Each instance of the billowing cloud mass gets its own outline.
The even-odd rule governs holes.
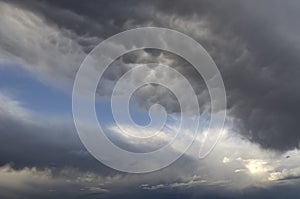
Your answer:
[[[299,141],[300,95],[300,67],[300,27],[297,22],[300,17],[300,2],[290,0],[286,1],[273,0],[219,1],[203,0],[177,1],[87,1],[53,0],[8,1],[2,0],[0,4],[0,68],[5,68],[16,65],[29,72],[42,84],[71,95],[73,83],[79,66],[91,50],[100,42],[115,34],[132,28],[154,26],[169,28],[185,33],[203,45],[217,64],[224,81],[227,97],[227,117],[224,135],[209,156],[204,159],[198,159],[198,151],[206,133],[213,135],[218,129],[207,132],[202,132],[187,153],[169,167],[156,172],[143,175],[133,175],[115,171],[101,164],[90,155],[79,140],[70,114],[52,116],[32,110],[11,92],[0,85],[0,197],[13,198],[111,198],[123,196],[133,198],[162,196],[166,198],[204,197],[209,198],[266,198],[299,197],[300,161]],[[97,92],[99,99],[109,97],[117,80],[129,70],[139,64],[154,62],[170,66],[178,71],[188,79],[196,92],[202,115],[209,118],[210,106],[210,97],[203,79],[187,61],[169,52],[150,49],[145,49],[126,54],[113,62],[99,83]],[[177,114],[181,110],[176,98],[167,88],[155,85],[149,85],[139,89],[133,97],[139,107],[146,110],[154,103],[162,104],[170,114]],[[158,137],[150,142],[136,142],[123,135],[115,125],[111,124],[107,128],[114,141],[133,150],[138,148],[152,150],[170,140],[170,132],[164,132]],[[136,74],[135,78],[149,78],[158,76],[166,81],[174,81],[177,77],[164,73],[157,66],[151,74]],[[180,144],[172,150],[182,150]],[[131,129],[125,123],[123,128]],[[150,129],[143,133],[152,133]],[[144,132],[132,132],[138,134]]]
[[[183,157],[169,167],[157,172],[140,175],[126,174],[109,169],[92,158],[80,143],[73,126],[69,119],[56,120],[48,118],[47,121],[42,117],[24,108],[19,102],[7,94],[1,93],[0,98],[1,124],[7,124],[1,127],[1,138],[0,196],[17,198],[21,195],[27,198],[38,198],[47,195],[50,199],[59,197],[72,198],[79,195],[84,199],[93,195],[110,198],[117,197],[121,194],[130,197],[138,197],[142,194],[151,195],[160,194],[168,196],[170,191],[188,196],[191,191],[195,196],[210,196],[215,188],[221,191],[216,197],[228,197],[232,196],[240,197],[234,193],[242,190],[248,192],[249,197],[253,194],[258,196],[265,190],[271,190],[275,187],[284,190],[291,186],[300,186],[297,180],[300,176],[299,164],[300,158],[300,153],[297,149],[281,153],[262,149],[257,145],[243,139],[232,132],[226,130],[222,139],[210,155],[204,159],[198,159],[199,148],[204,137],[205,133],[197,138],[192,146]],[[110,126],[110,131],[120,141],[132,147],[138,147],[148,149],[168,140],[169,132],[164,132],[152,142],[136,143],[132,140],[128,140],[116,126]],[[175,146],[173,150],[183,150],[180,144]],[[299,195],[299,191],[288,193],[292,196]],[[217,132],[212,131],[206,133],[216,134]],[[258,189],[258,194],[253,189]]]

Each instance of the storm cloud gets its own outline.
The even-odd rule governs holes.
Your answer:
[[[236,119],[236,131],[252,141],[259,143],[262,147],[280,150],[285,150],[299,147],[299,129],[298,125],[299,113],[299,95],[297,91],[300,85],[298,81],[299,69],[299,28],[297,24],[299,3],[292,1],[285,3],[278,1],[248,1],[244,2],[236,1],[189,1],[185,2],[179,1],[171,3],[159,1],[150,2],[104,1],[99,2],[91,1],[86,3],[63,1],[32,1],[27,3],[15,1],[14,3],[23,10],[23,20],[14,25],[7,24],[11,13],[15,9],[12,4],[2,3],[4,17],[2,21],[2,55],[13,56],[23,61],[30,66],[30,70],[62,76],[59,81],[66,81],[71,85],[80,62],[90,50],[98,42],[120,31],[135,27],[146,26],[160,26],[174,29],[190,35],[202,44],[212,56],[219,68],[223,77],[228,98],[228,105],[229,115]],[[173,61],[170,65],[183,73],[190,81],[194,81],[194,87],[200,87],[198,94],[205,98],[199,101],[204,105],[208,98],[205,85],[190,67],[181,62],[179,58],[159,55]],[[30,51],[26,50],[27,44],[17,40],[20,36],[27,35],[26,28],[31,31],[32,41],[29,45],[36,43]],[[107,76],[109,80],[115,80],[129,69],[120,66],[110,73],[115,77]],[[170,103],[168,109],[175,112],[178,108],[176,103]],[[34,27],[26,26],[19,30],[21,24],[31,23]],[[13,36],[8,32],[11,28],[15,33],[15,38],[4,38]],[[132,61],[137,61],[142,54],[137,54]],[[161,96],[158,100],[165,105],[164,100]],[[38,32],[40,28],[47,35]],[[10,27],[5,26],[13,25],[14,30]],[[155,56],[149,58],[155,60]]]
[[[32,74],[43,84],[71,95],[73,82],[80,64],[92,49],[103,40],[119,32],[133,28],[155,26],[173,29],[186,34],[196,40],[209,52],[219,69],[224,81],[227,97],[227,119],[225,136],[210,156],[201,163],[197,158],[198,142],[183,157],[166,169],[143,176],[126,174],[112,170],[98,162],[89,154],[80,141],[70,115],[50,117],[35,112],[23,106],[20,100],[0,90],[0,196],[17,198],[24,193],[27,198],[42,197],[46,189],[50,198],[69,197],[90,198],[105,197],[109,198],[118,197],[123,194],[138,198],[141,194],[150,198],[159,195],[166,198],[183,197],[229,198],[252,198],[281,197],[280,193],[288,192],[292,198],[300,194],[295,188],[299,185],[300,172],[299,168],[300,116],[300,56],[300,27],[298,23],[300,16],[300,1],[261,0],[241,1],[237,0],[221,1],[202,0],[174,1],[108,1],[37,0],[21,1],[15,0],[9,1],[1,0],[0,5],[0,67],[13,64],[21,67]],[[210,97],[203,79],[187,61],[169,52],[150,49],[145,49],[126,54],[113,62],[99,83],[97,94],[99,98],[109,97],[116,82],[120,77],[136,65],[153,62],[168,65],[181,73],[189,80],[197,95],[202,115],[210,115]],[[154,85],[150,85],[140,89],[133,98],[140,107],[146,110],[154,103],[161,103],[169,113],[180,113],[180,107],[176,99],[167,89]],[[134,140],[127,141],[113,124],[109,128],[113,138],[125,146],[136,148]],[[149,143],[137,143],[137,146],[148,149],[163,141],[167,136]],[[153,72],[168,81],[176,78],[167,73],[161,74],[158,66]],[[28,185],[41,185],[35,193],[33,186]],[[217,188],[221,190],[219,195],[213,192]],[[148,74],[140,74],[139,78],[144,78]],[[74,189],[82,190],[72,194]],[[4,178],[13,179],[6,182]]]

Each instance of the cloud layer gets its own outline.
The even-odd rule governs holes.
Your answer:
[[[202,132],[188,152],[168,168],[141,176],[122,173],[110,169],[96,161],[84,148],[77,135],[70,115],[57,115],[53,117],[34,112],[22,104],[22,99],[18,99],[9,93],[0,90],[0,197],[25,198],[75,198],[111,198],[123,196],[133,198],[162,196],[166,198],[180,197],[231,198],[268,198],[299,197],[300,159],[299,144],[300,138],[298,121],[300,117],[299,106],[300,96],[298,91],[300,86],[299,73],[300,29],[298,25],[300,3],[295,1],[234,1],[165,1],[94,1],[84,2],[64,0],[56,1],[32,1],[15,1],[0,1],[0,67],[9,67],[9,64],[16,64],[31,72],[43,84],[47,84],[70,94],[75,76],[80,64],[89,52],[101,41],[121,31],[136,27],[155,26],[170,28],[185,33],[201,43],[212,56],[220,70],[224,80],[228,99],[228,116],[224,136],[210,155],[201,161],[197,156],[205,132],[214,135],[214,131]],[[145,49],[128,54],[115,61],[105,73],[104,77],[99,83],[98,92],[99,98],[109,97],[116,82],[123,74],[138,64],[153,62],[169,65],[185,76],[191,83],[197,95],[203,116],[209,116],[210,107],[208,91],[201,77],[187,61],[173,54],[150,49]],[[167,89],[154,85],[140,88],[133,98],[140,107],[147,110],[153,103],[161,103],[170,114],[176,115],[180,108],[176,99]],[[108,127],[111,138],[122,146],[134,150],[153,150],[169,140],[172,133],[166,131],[151,142],[138,142],[123,135],[116,126],[112,125]],[[152,75],[170,81],[178,78],[166,73],[162,74],[158,66]],[[135,78],[150,77],[144,74],[135,74]],[[180,144],[172,150],[182,150]],[[124,124],[124,128],[131,128]]]
[[[297,55],[299,51],[299,43],[297,37],[300,31],[297,25],[298,11],[299,5],[295,2],[283,3],[278,1],[272,2],[272,6],[268,6],[269,2],[251,1],[241,2],[231,1],[227,2],[189,1],[183,5],[181,1],[170,4],[166,2],[140,3],[131,2],[127,5],[127,9],[122,8],[123,3],[118,1],[97,3],[91,2],[85,4],[77,3],[71,4],[67,1],[51,1],[47,2],[32,1],[29,5],[17,1],[13,3],[1,2],[1,43],[1,58],[8,62],[18,62],[50,83],[70,88],[80,63],[89,51],[100,41],[120,31],[135,27],[146,26],[160,26],[175,29],[190,35],[202,44],[212,56],[219,67],[223,76],[227,92],[229,104],[229,114],[236,119],[236,131],[252,141],[259,143],[262,147],[282,150],[291,149],[299,146],[298,120],[299,116],[298,107],[299,95],[298,68],[299,60]],[[130,56],[129,62],[138,61],[143,64],[149,60],[155,60],[159,63],[167,63],[181,72],[192,82],[199,96],[200,104],[207,106],[208,93],[200,78],[184,61],[167,54],[157,54],[150,50]],[[117,63],[115,69],[108,70],[106,85],[101,87],[101,91],[109,90],[114,81],[132,66],[125,66]],[[169,98],[159,97],[153,100],[161,101],[170,111],[176,111],[179,106],[175,103],[165,103]],[[144,98],[149,91],[145,89],[140,101],[144,105],[150,102]],[[54,82],[52,76],[56,77]]]

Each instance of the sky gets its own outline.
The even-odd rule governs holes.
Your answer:
[[[293,0],[282,1],[276,0],[181,0],[127,1],[91,0],[87,1],[67,0],[0,0],[0,198],[32,199],[39,198],[55,199],[127,198],[206,198],[210,199],[295,198],[300,196],[300,128],[299,124],[300,114],[300,67],[300,27],[298,23],[300,16],[300,2]],[[192,111],[192,117],[201,118],[196,139],[186,152],[183,146],[189,142],[192,131],[189,125],[184,126],[183,132],[187,137],[182,136],[169,152],[173,154],[185,152],[180,158],[168,166],[157,171],[139,174],[134,174],[115,170],[98,161],[85,147],[77,132],[72,113],[72,90],[76,75],[83,61],[98,44],[108,38],[123,31],[142,27],[158,27],[172,29],[188,35],[203,46],[217,65],[224,82],[227,102],[226,109],[227,114],[223,130],[220,126],[209,129],[209,118],[218,113],[212,113],[209,91],[203,78],[187,60],[171,52],[154,49],[141,49],[126,54],[113,61],[104,73],[97,86],[95,106],[99,123],[104,127],[107,137],[117,146],[128,151],[142,153],[156,150],[173,139],[181,109],[190,110],[189,98],[182,104],[168,88],[154,84],[139,87],[130,100],[130,111],[133,121],[140,125],[147,125],[151,120],[147,112],[153,104],[160,104],[167,112],[167,123],[158,136],[145,141],[124,134],[123,130],[135,136],[152,135],[155,129],[150,128],[140,131],[125,122],[117,125],[112,114],[110,98],[119,79],[125,74],[130,74],[122,86],[124,92],[139,79],[160,79],[179,91],[180,95],[185,96],[187,91],[182,86],[180,77],[159,67],[150,68],[151,73],[128,73],[135,67],[151,63],[165,64],[176,70],[186,78],[194,90],[200,111]],[[208,156],[199,159],[201,144],[207,135],[206,145],[210,146],[219,138],[218,142]],[[217,136],[222,130],[222,138]]]

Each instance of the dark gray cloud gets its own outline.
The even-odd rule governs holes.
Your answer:
[[[254,145],[233,135],[227,134],[210,156],[203,160],[197,160],[199,145],[197,141],[188,153],[169,167],[159,171],[147,174],[139,175],[128,174],[115,171],[106,167],[91,157],[80,143],[69,117],[57,118],[44,117],[23,107],[20,102],[11,97],[0,93],[0,121],[1,125],[0,164],[0,197],[18,198],[20,195],[24,198],[38,198],[42,197],[53,198],[77,198],[116,198],[121,196],[132,198],[158,196],[166,198],[171,197],[179,197],[188,198],[192,197],[239,198],[254,196],[272,197],[273,185],[278,186],[283,192],[292,185],[296,186],[300,175],[299,162],[300,158],[299,151],[291,151],[283,155],[270,153],[270,151],[265,151]],[[291,187],[291,196],[299,194]],[[237,193],[242,190],[246,193],[242,195]],[[219,189],[219,194],[215,194],[215,189]],[[253,191],[253,187],[259,187]],[[232,154],[234,150],[238,152]]]
[[[187,26],[180,27],[180,23],[173,19],[162,25],[185,32],[198,40],[210,53],[220,68],[224,81],[228,97],[229,115],[236,118],[237,131],[254,142],[260,143],[262,147],[283,150],[299,147],[300,130],[298,125],[299,113],[299,95],[297,91],[300,85],[298,80],[299,70],[299,28],[296,24],[299,17],[299,3],[292,1],[285,2],[275,1],[221,1],[215,2],[195,1],[179,2],[168,4],[161,3],[155,8],[174,17],[185,19],[184,23],[191,23],[189,19],[195,16],[197,20],[207,21],[210,35],[206,37],[199,35]],[[196,25],[196,23],[192,23],[191,26]]]
[[[42,116],[29,114],[27,110],[17,106],[10,104],[10,98],[3,96],[0,92],[0,125],[1,138],[0,145],[1,150],[0,157],[0,165],[12,164],[10,165],[16,169],[22,169],[25,167],[48,168],[59,171],[64,168],[71,168],[78,169],[82,171],[93,171],[97,172],[101,171],[102,176],[114,172],[101,164],[90,155],[81,143],[79,138],[76,132],[75,127],[71,119],[71,116],[67,115],[60,120],[52,118],[46,118]]]
[[[155,25],[172,28],[184,32],[198,40],[210,53],[221,70],[227,91],[228,98],[229,114],[236,119],[236,131],[253,141],[259,143],[262,147],[283,150],[291,149],[299,146],[300,137],[298,124],[299,114],[299,83],[298,79],[299,71],[299,36],[300,31],[297,22],[299,15],[299,3],[292,1],[283,2],[279,1],[196,1],[177,1],[173,2],[157,1],[148,2],[136,1],[91,1],[87,2],[71,1],[31,1],[31,3],[17,2],[28,9],[46,17],[46,19],[64,29],[72,30],[78,36],[94,36],[100,40],[127,28],[139,26]],[[205,89],[199,77],[184,64],[178,63],[174,67],[184,73],[186,77],[200,85],[200,90]],[[95,43],[87,43],[78,41],[78,45],[89,46],[85,50],[91,49]],[[200,35],[201,28],[208,31],[207,35]],[[204,22],[205,26],[199,26],[199,22]],[[162,98],[157,99],[164,103]]]
[[[229,116],[234,122],[233,131],[264,148],[278,150],[282,152],[299,147],[300,129],[298,122],[300,118],[300,82],[299,78],[300,28],[298,24],[300,3],[296,1],[263,0],[245,1],[232,0],[228,1],[109,1],[78,1],[70,0],[18,1],[12,0],[0,5],[1,14],[0,25],[0,57],[11,62],[21,62],[29,70],[35,73],[44,75],[49,83],[54,75],[58,79],[53,83],[63,82],[71,86],[80,63],[89,51],[102,40],[123,30],[141,26],[161,26],[184,32],[197,40],[207,49],[219,67],[223,77],[228,97],[228,106]],[[189,170],[194,172],[196,163],[186,156],[168,171],[148,176],[139,181],[139,176],[116,172],[102,165],[87,153],[77,136],[73,124],[68,120],[63,123],[41,121],[33,123],[26,121],[26,117],[19,108],[12,118],[0,108],[0,166],[10,163],[13,170],[22,171],[26,167],[36,167],[41,173],[25,170],[29,176],[42,176],[43,183],[44,168],[49,168],[53,175],[51,181],[46,181],[45,188],[53,180],[60,186],[60,180],[64,180],[64,169],[77,172],[68,175],[73,182],[85,172],[90,172],[97,176],[116,178],[121,184],[100,187],[101,189],[86,193],[73,193],[72,198],[120,198],[118,194],[106,195],[105,190],[112,186],[117,193],[124,193],[123,197],[138,198],[142,197],[185,198],[281,198],[287,196],[296,197],[300,194],[294,187],[276,186],[265,188],[246,188],[241,194],[222,192],[218,195],[212,193],[218,186],[212,185],[182,190],[176,186],[189,185],[191,175],[182,175]],[[208,94],[202,79],[187,62],[169,53],[160,53],[149,49],[127,55],[116,61],[107,72],[99,93],[103,95],[109,95],[116,79],[129,70],[132,63],[139,63],[172,61],[172,66],[188,78],[197,92],[201,108],[207,107]],[[154,86],[143,90],[136,97],[139,104],[147,108],[157,100],[171,112],[176,112],[179,108],[175,98],[165,90]],[[271,170],[265,169],[271,180],[284,181],[288,179],[298,180],[300,173],[298,168],[290,168],[286,170],[274,166]],[[234,157],[242,163],[232,166],[238,173],[248,169],[253,158],[241,159]],[[81,182],[67,186],[61,186],[71,192],[75,188],[79,188],[92,185]],[[150,183],[149,187],[165,187],[152,191],[138,188],[140,183]],[[130,182],[133,193],[124,192],[124,182]],[[247,148],[241,151],[250,150],[259,156],[254,147]],[[215,169],[220,169],[217,162],[211,160],[210,164],[216,164]],[[201,194],[181,194],[187,192],[201,192]],[[98,185],[106,180],[92,181]],[[272,154],[271,163],[278,157]],[[149,94],[157,96],[149,101]],[[63,197],[54,194],[48,198]],[[163,173],[167,179],[158,178]],[[224,177],[237,175],[232,172]],[[247,181],[239,179],[237,184]],[[28,38],[29,44],[21,38]],[[35,197],[39,198],[44,189]],[[58,193],[67,193],[60,189]],[[16,22],[21,16],[23,20]],[[191,162],[188,166],[184,162]],[[218,172],[218,177],[223,176]],[[121,181],[117,176],[122,176]],[[264,162],[258,159],[258,163]],[[69,197],[68,193],[64,198]]]

